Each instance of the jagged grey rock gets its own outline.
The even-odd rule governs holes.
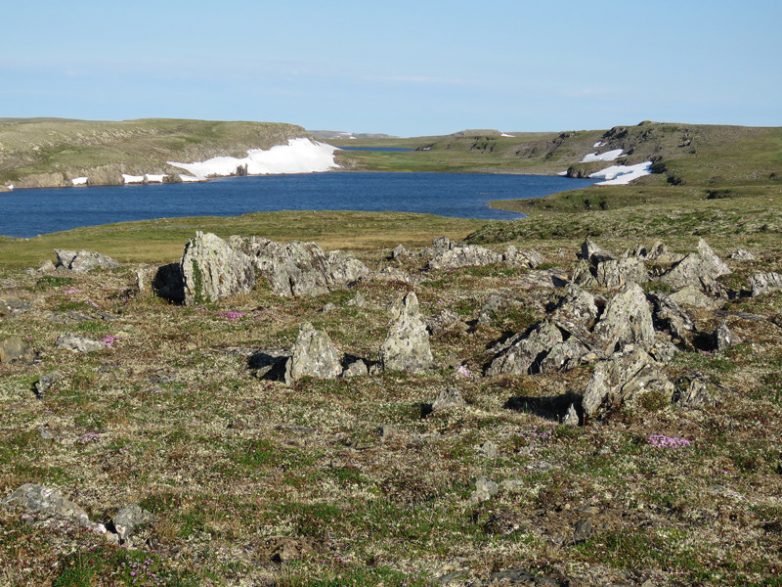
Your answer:
[[[684,377],[677,381],[676,402],[680,405],[687,408],[699,408],[714,404],[714,399],[705,380],[701,376],[697,375],[696,376]]]
[[[551,319],[572,332],[582,328],[591,329],[598,317],[599,310],[595,296],[572,283],[566,290],[564,295],[556,302],[556,306],[551,313]]]
[[[398,244],[391,252],[389,258],[392,260],[399,260],[409,255],[408,251],[402,244]]]
[[[714,333],[714,345],[719,350],[724,350],[741,343],[741,339],[731,330],[725,322],[722,322],[718,327]]]
[[[543,359],[538,361],[536,365],[532,365],[531,372],[537,371],[544,373],[571,369],[578,365],[584,357],[591,353],[591,349],[574,335],[572,335],[566,340],[556,344],[548,351]]]
[[[40,376],[38,380],[33,383],[32,388],[34,394],[37,399],[43,400],[48,392],[52,390],[60,379],[60,373],[55,372]]]
[[[673,288],[678,289],[693,285],[699,286],[703,289],[710,289],[713,283],[718,277],[732,273],[729,267],[716,254],[703,239],[699,239],[697,251],[686,256],[669,271],[660,278],[661,282]]]
[[[688,347],[691,347],[691,338],[695,331],[695,326],[690,317],[677,303],[667,296],[656,294],[652,294],[650,297],[654,307],[653,318],[654,327],[658,330],[668,332],[674,340]]]
[[[593,273],[594,269],[588,261],[582,260],[577,263],[574,269],[571,278],[572,282],[577,285],[584,287],[592,287],[597,285],[597,281]]]
[[[440,392],[432,405],[432,412],[437,413],[460,408],[466,405],[461,393],[456,387],[448,387]]]
[[[137,529],[154,521],[154,515],[140,507],[137,503],[121,508],[112,518],[112,522],[115,531],[121,541],[125,542]]]
[[[100,341],[96,341],[88,338],[72,334],[62,334],[57,338],[55,345],[60,348],[80,353],[87,353],[96,352],[107,348],[106,344]]]
[[[384,369],[392,371],[401,371],[416,373],[424,371],[432,367],[433,361],[426,324],[421,316],[417,297],[414,292],[409,292],[394,307],[391,326],[386,339],[381,348],[380,357]]]
[[[648,273],[644,265],[643,261],[635,257],[629,257],[620,259],[612,259],[601,261],[597,263],[595,277],[598,284],[609,289],[617,289],[622,287],[629,283],[645,283],[648,279]]]
[[[585,415],[590,418],[595,418],[609,412],[615,406],[631,404],[644,395],[656,392],[669,401],[673,398],[674,385],[649,354],[638,348],[633,348],[624,353],[618,353],[607,360],[597,364],[591,378],[588,383],[582,401],[582,405]]]
[[[541,254],[534,250],[520,250],[513,245],[509,245],[506,249],[502,256],[502,260],[506,264],[517,267],[525,267],[533,269],[537,268],[544,260]]]
[[[342,373],[342,377],[347,378],[360,377],[369,375],[369,369],[365,361],[361,359],[356,359],[348,364]]]
[[[698,287],[689,285],[669,295],[668,299],[678,305],[706,309],[715,309],[722,305],[722,301],[712,298],[707,295]]]
[[[85,510],[75,503],[64,497],[58,490],[41,485],[28,483],[21,486],[2,502],[7,509],[14,511],[19,511],[38,520],[44,520],[53,519],[70,523],[83,527],[105,531],[102,525],[92,523]]]
[[[777,291],[782,289],[782,274],[774,272],[769,272],[765,273],[759,273],[752,276],[749,281],[752,296],[754,297]]]
[[[427,265],[427,269],[451,269],[475,266],[482,266],[501,263],[504,258],[500,254],[480,246],[476,245],[465,245],[463,246],[454,246],[436,253]]]
[[[754,261],[756,258],[754,254],[747,250],[742,248],[738,248],[730,255],[730,259],[743,262],[746,261]]]
[[[216,301],[229,296],[251,291],[255,283],[255,273],[252,260],[242,252],[234,250],[226,241],[211,233],[199,232],[186,245],[181,262],[181,266],[184,288],[184,304],[190,305]]]
[[[76,251],[64,250],[59,249],[54,251],[56,257],[55,266],[57,267],[76,272],[87,272],[96,269],[106,269],[115,268],[119,266],[117,262],[108,256],[95,252],[83,250]]]
[[[574,427],[579,425],[579,417],[575,406],[571,403],[565,416],[563,420],[563,424],[567,426],[572,426]]]
[[[369,269],[360,261],[340,251],[334,251],[326,254],[317,243],[305,242],[279,243],[260,237],[251,237],[247,238],[232,236],[229,240],[230,245],[250,257],[258,273],[266,279],[274,293],[281,296],[296,297],[321,295],[333,289],[342,288],[369,275]]]
[[[468,326],[459,316],[449,309],[445,309],[436,315],[429,318],[426,322],[431,334],[437,336],[446,333],[463,334],[468,330]]]
[[[600,262],[617,258],[614,254],[604,249],[592,240],[588,238],[582,243],[578,258],[595,265]]]
[[[290,385],[305,377],[310,377],[318,379],[335,379],[341,375],[343,370],[341,363],[342,355],[325,332],[318,331],[309,323],[304,323],[300,328],[298,336],[286,365],[285,382]]]
[[[486,375],[491,376],[503,374],[513,374],[520,375],[539,370],[540,363],[548,352],[556,345],[563,342],[562,333],[556,325],[549,321],[543,321],[529,331],[513,337],[498,348],[496,356],[486,370]]]
[[[635,344],[645,349],[651,348],[654,343],[654,329],[651,311],[643,289],[637,284],[630,284],[610,300],[603,314],[594,329],[594,333],[603,342],[606,355],[621,349],[626,344]]]

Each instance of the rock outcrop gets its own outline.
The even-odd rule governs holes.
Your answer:
[[[8,497],[2,503],[7,509],[20,512],[39,521],[52,520],[68,523],[98,531],[105,532],[105,528],[100,524],[95,524],[91,522],[86,511],[78,505],[64,497],[58,490],[41,485],[33,484],[24,484],[17,489]]]
[[[643,290],[638,284],[632,284],[626,287],[609,301],[603,314],[595,327],[594,332],[603,344],[605,353],[610,354],[621,349],[628,344],[634,344],[648,350],[654,345],[654,329],[651,311]]]
[[[630,283],[645,283],[648,279],[648,274],[646,269],[642,260],[636,257],[627,257],[627,258],[603,260],[597,263],[594,275],[598,285],[610,289],[618,289]]]
[[[710,292],[717,277],[732,273],[730,269],[714,252],[704,240],[700,239],[698,243],[697,252],[691,253],[686,256],[669,271],[660,278],[661,282],[675,289],[679,289],[693,285]]]
[[[72,334],[64,334],[59,336],[55,344],[57,347],[79,353],[89,353],[107,349],[107,345],[103,342]]]
[[[659,395],[664,401],[671,402],[675,389],[673,384],[650,355],[638,348],[628,348],[626,352],[618,353],[607,360],[597,364],[591,378],[588,383],[582,401],[582,407],[586,417],[594,418],[607,414],[615,408],[633,404],[642,396],[652,393]]]
[[[342,353],[334,346],[326,332],[317,331],[310,323],[306,323],[301,326],[298,336],[286,365],[284,380],[289,386],[306,376],[317,379],[335,379],[342,374]]]
[[[515,336],[498,348],[496,356],[486,370],[486,375],[491,376],[503,374],[511,374],[520,375],[539,371],[540,364],[550,350],[556,345],[564,341],[562,333],[556,325],[549,321],[543,321],[528,331]]]
[[[782,290],[782,274],[774,272],[768,272],[766,273],[759,273],[752,276],[749,281],[750,288],[752,297],[754,297],[777,291]]]
[[[409,292],[394,307],[393,320],[387,337],[381,348],[380,357],[384,369],[392,371],[403,371],[413,373],[421,372],[431,368],[433,361],[426,324],[420,313],[418,300],[415,292]]]
[[[54,251],[56,259],[55,263],[55,267],[77,272],[88,272],[97,269],[109,269],[118,267],[119,265],[115,260],[105,255],[95,252],[83,250],[75,251],[58,249]]]
[[[498,253],[477,245],[466,245],[462,246],[453,246],[436,253],[427,265],[427,269],[453,269],[465,267],[490,265],[491,264],[500,264],[503,260],[503,256]]]
[[[368,276],[370,271],[362,262],[340,251],[335,251],[327,254],[316,243],[304,242],[278,243],[261,237],[232,237],[229,241],[232,247],[244,253],[250,258],[259,275],[266,279],[274,293],[281,296],[296,297],[321,295],[333,289],[339,289]]]
[[[248,292],[253,288],[255,281],[255,273],[252,260],[242,252],[234,250],[228,243],[216,235],[199,231],[186,245],[181,263],[181,269],[184,287],[184,304],[190,305],[216,301],[229,296]]]

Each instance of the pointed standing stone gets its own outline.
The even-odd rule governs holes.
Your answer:
[[[394,310],[394,319],[387,337],[381,349],[381,360],[385,370],[402,371],[413,373],[424,371],[432,367],[433,359],[429,342],[429,335],[425,323],[420,314],[417,296],[414,292],[410,292],[397,304]]]
[[[342,374],[341,354],[331,341],[328,335],[324,332],[317,331],[310,323],[305,323],[301,327],[290,357],[286,363],[285,382],[290,385],[305,377],[310,377],[318,379],[335,379]]]

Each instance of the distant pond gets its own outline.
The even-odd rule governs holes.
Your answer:
[[[289,210],[341,210],[414,212],[475,219],[510,220],[524,215],[493,209],[488,204],[491,200],[534,198],[591,185],[595,181],[552,176],[494,174],[343,172],[242,177],[216,179],[201,183],[193,183],[46,189],[20,189],[0,194],[0,235],[26,237],[85,226],[169,217],[204,216],[231,216],[254,212]]]

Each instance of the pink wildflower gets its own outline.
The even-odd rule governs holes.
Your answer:
[[[462,365],[460,365],[457,369],[457,375],[466,379],[469,379],[473,377],[473,375],[471,371],[466,366]]]
[[[79,288],[71,287],[64,291],[64,293],[68,295],[72,295],[80,293],[81,290],[77,289]]]
[[[115,342],[117,341],[118,337],[114,335],[106,335],[102,340],[103,344],[109,348],[112,348]]]
[[[238,320],[244,317],[246,313],[239,311],[231,311],[219,312],[220,316],[230,321]]]
[[[691,445],[691,441],[685,438],[668,436],[660,434],[651,434],[647,439],[648,444],[656,448],[667,448],[665,449],[674,448],[687,447]]]

